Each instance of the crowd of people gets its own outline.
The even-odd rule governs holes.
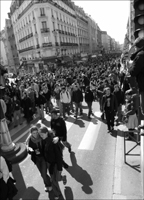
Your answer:
[[[119,57],[113,56],[105,56],[68,68],[61,67],[53,72],[42,71],[35,75],[28,74],[24,76],[17,76],[15,83],[10,83],[8,79],[6,81],[5,92],[2,100],[6,103],[6,109],[5,115],[8,121],[14,120],[14,127],[22,124],[22,112],[28,123],[31,122],[35,115],[38,115],[42,122],[45,120],[45,113],[51,116],[51,127],[48,127],[40,125],[32,126],[30,130],[30,135],[26,142],[32,160],[36,165],[43,179],[45,186],[45,191],[49,192],[49,191],[53,190],[55,195],[55,199],[58,199],[60,194],[60,189],[57,182],[61,180],[66,184],[66,177],[62,173],[62,169],[70,167],[64,162],[63,155],[63,150],[66,146],[71,154],[71,145],[67,140],[67,133],[65,120],[67,119],[66,113],[69,117],[70,113],[77,119],[78,115],[83,116],[83,99],[86,103],[88,109],[87,116],[89,120],[93,114],[92,107],[94,101],[98,101],[102,115],[101,114],[101,119],[106,121],[108,132],[112,133],[114,129],[114,121],[118,125],[121,123],[125,123],[129,131],[128,139],[132,138],[134,129],[138,127],[139,123],[139,119],[140,105],[138,88],[144,86],[144,80],[138,81],[139,74],[144,72],[142,67],[135,75],[135,70],[136,64],[126,72],[120,70],[122,65],[127,65],[123,62],[121,62]],[[54,109],[51,99],[55,99],[58,109]],[[122,105],[126,106],[122,113]],[[47,168],[49,171],[49,176],[47,173]]]

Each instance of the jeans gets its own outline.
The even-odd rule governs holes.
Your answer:
[[[113,111],[105,110],[105,114],[108,128],[110,131],[111,127],[115,126],[114,125],[114,112]]]
[[[65,117],[65,113],[67,112],[69,116],[70,114],[70,108],[69,103],[62,103],[63,107],[63,117]]]
[[[61,195],[61,192],[58,181],[59,181],[59,176],[58,175],[59,173],[57,169],[57,165],[55,163],[54,168],[53,174],[50,174],[51,178],[52,186],[53,191],[55,196],[57,197]],[[50,164],[48,162],[47,165],[49,169]]]
[[[38,157],[37,155],[36,160],[36,165],[43,179],[45,186],[46,187],[50,187],[51,185],[50,177],[48,176],[47,171],[47,164],[44,159],[43,157]]]
[[[92,113],[92,102],[87,102],[88,108],[88,116],[89,118]]]
[[[82,108],[82,103],[81,102],[77,103],[74,102],[75,106],[75,116],[79,115],[78,114],[78,107],[80,110],[80,115],[83,113]]]

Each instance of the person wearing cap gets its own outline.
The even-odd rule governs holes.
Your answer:
[[[144,36],[143,38],[139,38],[139,37],[135,40],[134,45],[136,49],[136,52],[132,54],[131,59],[132,60],[133,60],[132,66],[129,70],[129,72],[131,76],[135,76],[137,81],[139,90],[140,98],[141,111],[144,116]]]

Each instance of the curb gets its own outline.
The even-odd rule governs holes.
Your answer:
[[[120,196],[119,196],[121,193],[121,172],[122,166],[124,162],[123,156],[124,148],[123,141],[124,143],[124,138],[119,136],[119,135],[123,135],[122,134],[120,130],[117,131],[120,133],[117,133],[116,151],[115,160],[115,164],[114,179],[113,191],[113,195],[112,199],[116,199],[116,195],[118,195],[120,199]]]
[[[130,193],[126,194],[123,190],[123,184],[125,184],[125,180],[121,180],[125,177],[122,178],[123,174],[123,171],[126,166],[125,167],[124,156],[124,138],[123,133],[124,129],[123,128],[125,127],[118,127],[121,128],[117,130],[117,139],[116,146],[115,163],[114,179],[113,184],[113,193],[112,198],[113,200],[118,199],[143,199],[141,195],[142,194],[136,193],[138,194]]]

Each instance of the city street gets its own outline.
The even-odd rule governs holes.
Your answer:
[[[60,182],[60,186],[63,198],[66,199],[112,199],[113,191],[114,176],[115,162],[116,140],[116,135],[110,135],[107,131],[107,127],[100,119],[99,106],[97,102],[94,102],[93,107],[93,113],[96,115],[92,117],[92,120],[88,120],[86,115],[87,111],[86,105],[83,101],[83,116],[77,119],[77,120],[71,115],[66,121],[68,132],[68,140],[72,145],[72,153],[70,154],[66,148],[64,151],[64,160],[68,163],[69,167],[66,171],[64,168],[63,172],[67,177],[67,184],[64,186],[62,182]],[[53,198],[53,194],[49,194],[44,191],[44,185],[41,177],[37,169],[34,165],[30,159],[29,155],[23,162],[18,165],[13,165],[13,175],[17,182],[17,187],[19,191],[15,199],[46,199]],[[25,142],[28,135],[28,130],[22,129],[25,131],[20,131],[16,134],[11,137],[14,142]],[[50,117],[46,115],[46,120],[45,125],[49,126]]]

